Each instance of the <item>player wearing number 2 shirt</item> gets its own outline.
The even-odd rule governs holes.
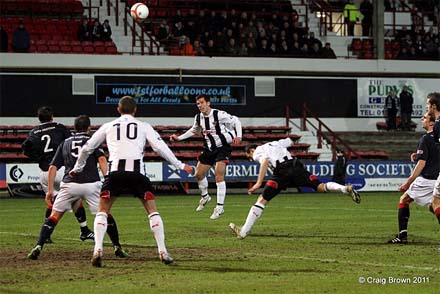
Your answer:
[[[24,154],[34,161],[38,162],[40,170],[40,181],[43,191],[47,194],[48,188],[48,171],[50,163],[59,145],[67,138],[71,136],[71,132],[62,124],[53,121],[53,112],[51,107],[43,106],[38,109],[37,115],[41,124],[31,130],[27,139],[23,142],[22,146]],[[75,216],[80,224],[81,229],[80,238],[81,240],[94,239],[93,232],[87,227],[86,216],[84,209],[81,204],[75,212]],[[64,173],[63,169],[57,172],[54,185],[54,191],[55,197],[58,192],[60,183]],[[52,211],[52,205],[47,204],[47,207],[45,217],[49,217]],[[51,238],[46,241],[51,244]]]
[[[107,227],[107,217],[116,196],[123,194],[131,194],[140,199],[148,215],[151,230],[156,240],[161,261],[166,264],[171,264],[173,260],[166,250],[163,222],[156,206],[152,186],[144,171],[143,158],[145,143],[148,142],[152,148],[171,164],[190,173],[192,172],[192,168],[178,160],[169,148],[161,139],[159,135],[150,124],[137,120],[134,116],[137,109],[136,103],[132,97],[126,95],[120,99],[117,109],[121,116],[114,120],[101,126],[81,150],[79,157],[70,175],[79,174],[83,169],[89,155],[93,153],[95,149],[100,147],[102,143],[106,142],[109,150],[109,173],[105,178],[100,197],[99,211],[96,216],[94,224],[95,232],[95,246],[91,264],[96,267],[102,267],[103,240]]]

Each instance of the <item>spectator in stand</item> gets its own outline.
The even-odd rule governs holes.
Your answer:
[[[230,38],[228,43],[225,47],[224,49],[224,53],[228,56],[237,56],[239,52],[239,48],[237,46],[234,38]]]
[[[251,47],[256,48],[256,43],[255,34],[252,33],[252,32],[249,32],[248,36],[247,34],[247,43],[250,44],[248,43],[253,43],[253,46]]]
[[[200,41],[198,40],[194,40],[193,48],[196,56],[203,56],[205,55],[205,51],[204,50],[202,46],[201,48]]]
[[[24,25],[24,24],[21,20],[18,27],[14,32],[12,42],[12,48],[14,52],[25,53],[29,52],[30,44],[30,36]]]
[[[280,47],[279,48],[279,52],[277,52],[281,55],[289,55],[290,53],[290,49],[287,44],[287,41],[285,40],[284,39],[281,43]]]
[[[322,54],[320,49],[318,43],[313,43],[313,44],[310,49],[309,56],[311,58],[322,58]]]
[[[176,38],[179,38],[185,35],[184,27],[182,22],[181,21],[177,21],[179,22],[175,23],[175,27],[173,32],[173,36]]]
[[[78,40],[82,42],[83,41],[90,41],[91,39],[91,29],[89,25],[89,23],[87,19],[83,19],[81,24],[78,29],[77,34]]]
[[[205,51],[205,55],[212,57],[213,56],[218,56],[220,52],[219,51],[214,45],[214,41],[213,39],[209,39],[207,45],[204,49]]]
[[[258,35],[257,34],[257,27],[255,26],[253,21],[249,21],[248,25],[246,26],[245,27],[245,33],[249,36],[251,33],[254,36]]]
[[[244,42],[241,42],[241,46],[240,46],[238,55],[244,57],[244,56],[248,56],[248,49],[246,45],[246,42],[242,41]]]
[[[158,32],[156,37],[159,42],[167,41],[170,35],[169,26],[167,23],[166,19],[163,19],[160,24],[158,30]]]
[[[407,131],[411,130],[411,120],[413,108],[413,104],[414,100],[412,94],[408,90],[408,86],[404,85],[402,90],[399,96],[400,101],[401,113],[401,129]]]
[[[419,58],[419,54],[418,56],[417,51],[415,47],[413,46],[411,46],[409,50],[408,57],[408,59],[413,60],[415,60]]]
[[[102,26],[99,21],[100,20],[96,19],[94,21],[94,25],[91,31],[91,40],[94,41],[100,41],[102,40],[102,36],[103,32]]]
[[[269,48],[268,55],[270,56],[274,56],[278,55],[278,50],[276,44],[277,43],[272,43]]]
[[[331,58],[335,59],[337,58],[335,53],[331,47],[330,43],[328,41],[322,49],[322,58]]]
[[[396,58],[396,59],[401,60],[405,60],[409,59],[409,56],[407,47],[402,47],[399,52]]]
[[[310,32],[309,35],[308,39],[308,43],[309,47],[313,47],[313,44],[317,43],[320,50],[322,49],[322,43],[319,39],[315,38],[315,36],[314,32]]]
[[[391,89],[388,95],[385,100],[385,104],[384,113],[386,119],[387,125],[387,129],[388,131],[397,129],[396,120],[397,114],[399,110],[400,106],[399,105],[399,100],[394,91],[392,90]]]
[[[344,19],[344,21],[347,25],[347,35],[350,36],[354,36],[354,33],[355,25],[357,21],[362,19],[362,15],[357,7],[353,2],[353,0],[349,0],[344,7],[343,13]]]
[[[8,36],[7,31],[5,31],[0,25],[0,52],[8,52]]]
[[[246,55],[253,57],[251,56],[255,56],[257,53],[256,43],[249,40],[248,39],[247,48],[247,52],[248,54]]]
[[[102,26],[102,41],[112,41],[111,34],[112,36],[112,32],[110,24],[108,19],[105,19]]]
[[[267,56],[269,53],[269,48],[268,43],[266,39],[261,39],[261,42],[259,47],[257,51],[258,55],[263,56]]]
[[[300,58],[298,57],[303,57],[303,56],[300,46],[299,42],[295,41],[292,46],[290,53],[293,56],[291,57],[295,57]]]
[[[372,36],[371,31],[373,16],[373,5],[371,1],[372,0],[363,0],[361,4],[360,5],[360,12],[362,13],[363,17],[361,24],[362,26],[362,36]]]
[[[311,51],[307,43],[304,43],[302,47],[301,48],[301,57],[306,58],[311,58],[314,56],[311,56]]]
[[[196,51],[195,53],[192,43],[191,45],[191,39],[188,37],[186,37],[185,40],[185,42],[181,49],[181,55],[188,56],[194,56],[196,55]]]
[[[225,48],[226,44],[226,39],[222,31],[218,31],[215,36],[214,39],[214,44],[217,49],[220,52],[218,53],[222,53],[224,48]]]

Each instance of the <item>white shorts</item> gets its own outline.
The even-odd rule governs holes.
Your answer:
[[[440,173],[435,183],[435,185],[432,193],[434,197],[440,198]]]
[[[65,171],[65,170],[64,166],[57,170],[57,172],[55,177],[54,186],[54,195],[55,197],[58,193],[60,189],[60,184],[62,181]],[[48,190],[48,171],[44,171],[40,170],[40,183],[45,194]]]
[[[57,196],[53,205],[53,210],[60,212],[65,212],[71,210],[77,201],[81,199],[85,200],[89,207],[90,213],[94,215],[98,212],[99,197],[101,189],[102,183],[99,181],[95,182],[89,183],[61,183],[59,192]]]
[[[433,188],[436,182],[436,180],[430,180],[420,176],[415,179],[415,180],[410,186],[406,193],[409,197],[413,199],[418,205],[423,206],[430,204],[432,201],[432,194]]]

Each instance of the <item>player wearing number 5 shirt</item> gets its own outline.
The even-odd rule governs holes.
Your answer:
[[[122,194],[131,194],[140,199],[148,215],[151,230],[154,235],[158,248],[159,257],[163,263],[170,265],[173,261],[166,248],[163,222],[156,207],[152,186],[144,170],[143,160],[144,148],[147,140],[152,149],[177,168],[192,173],[192,168],[178,160],[169,148],[161,139],[159,135],[150,124],[137,120],[134,116],[137,109],[135,100],[129,96],[125,96],[120,99],[117,109],[121,116],[114,120],[101,126],[85,145],[81,149],[79,157],[71,174],[76,175],[82,171],[89,156],[106,141],[109,152],[109,173],[105,178],[101,191],[99,209],[94,221],[95,235],[95,246],[91,265],[98,267],[102,267],[103,240],[107,227],[107,218],[116,197]]]

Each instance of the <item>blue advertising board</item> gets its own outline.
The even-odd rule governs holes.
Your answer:
[[[398,187],[409,177],[416,163],[401,161],[354,161],[348,163],[346,171],[346,183],[354,185],[357,189],[365,191],[397,191]],[[225,181],[248,182],[252,182],[257,179],[259,171],[259,165],[253,162],[243,161],[236,161],[230,163],[227,167],[225,177]],[[326,182],[331,180],[333,174],[334,166],[334,162],[307,162],[303,164],[309,172],[319,177],[321,181]],[[195,181],[194,175],[188,175],[184,172],[177,170],[172,166],[163,162],[163,181]],[[215,181],[214,169],[210,169],[207,176],[209,181]],[[196,162],[192,162],[191,165],[195,166]]]

